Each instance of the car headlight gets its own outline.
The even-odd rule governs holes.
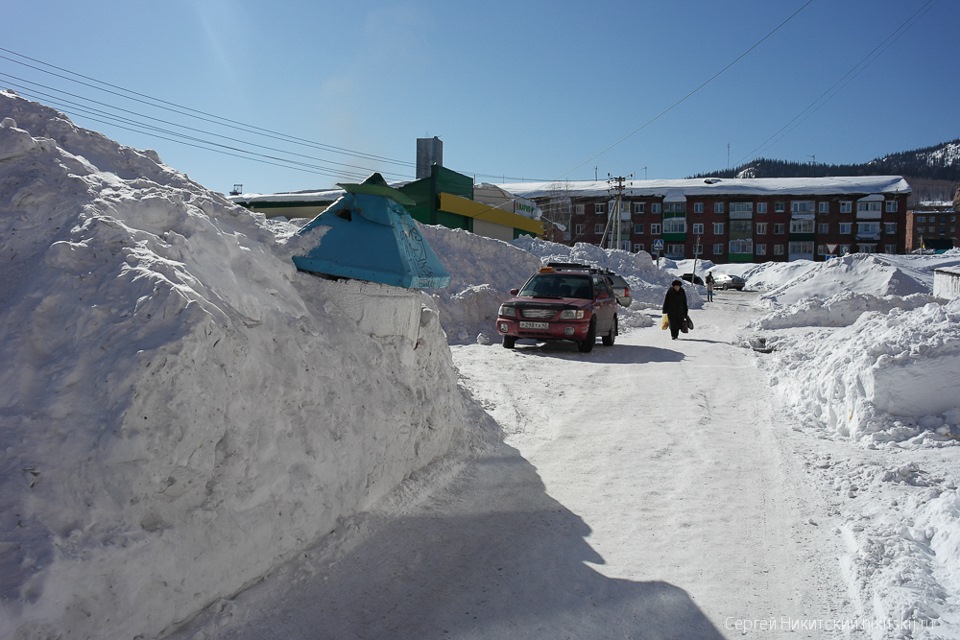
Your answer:
[[[560,319],[566,320],[583,319],[585,314],[584,310],[580,309],[569,309],[567,310],[563,310],[560,314]]]
[[[499,316],[510,317],[516,317],[516,308],[512,306],[501,305],[498,312]]]

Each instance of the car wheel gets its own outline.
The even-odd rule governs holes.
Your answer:
[[[588,333],[584,340],[577,343],[579,351],[585,353],[591,352],[594,346],[596,339],[596,320],[591,320]]]
[[[502,340],[502,344],[504,348],[509,349],[514,349],[517,338],[513,336],[504,335]]]
[[[614,316],[613,320],[609,334],[602,337],[602,344],[605,346],[613,346],[614,344],[618,329],[618,325],[617,316]]]

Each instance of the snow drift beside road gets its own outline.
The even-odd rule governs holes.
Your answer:
[[[411,320],[370,336],[344,311],[368,284],[330,282],[297,272],[286,250],[259,217],[231,204],[145,154],[77,128],[58,113],[2,91],[0,95],[0,205],[1,325],[0,414],[0,637],[126,638],[158,634],[211,602],[234,593],[338,526],[338,520],[370,506],[413,472],[469,443],[470,406],[462,397],[436,313],[419,292],[390,293],[389,305],[406,307]]]

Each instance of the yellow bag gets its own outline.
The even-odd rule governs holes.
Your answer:
[[[661,325],[661,329],[664,330],[668,329],[669,325],[669,321],[668,317],[665,313],[662,317]]]

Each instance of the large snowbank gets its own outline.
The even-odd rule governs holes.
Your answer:
[[[198,608],[237,591],[394,489],[405,476],[469,444],[470,406],[462,396],[435,309],[424,295],[371,284],[326,281],[295,271],[287,249],[257,216],[233,205],[158,162],[155,156],[119,146],[96,133],[79,129],[52,110],[0,92],[0,229],[1,298],[0,441],[0,637],[126,638],[153,635],[195,613]],[[362,314],[364,299],[386,314]]]

